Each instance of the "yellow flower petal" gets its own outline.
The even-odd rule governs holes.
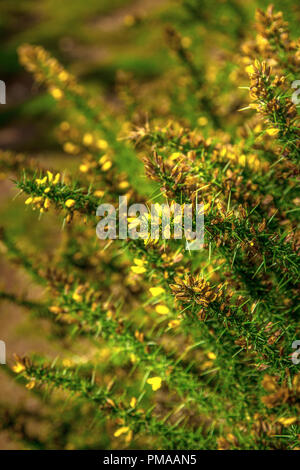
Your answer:
[[[68,80],[69,76],[69,74],[65,71],[63,71],[59,73],[58,78],[62,81],[64,82]]]
[[[254,69],[253,65],[250,65],[245,68],[246,72],[250,75],[255,73],[255,69]]]
[[[64,359],[62,362],[62,363],[64,367],[68,367],[68,368],[73,366],[73,362],[69,359]]]
[[[271,136],[275,136],[278,135],[279,131],[279,129],[275,128],[270,128],[266,130],[266,133]]]
[[[139,266],[143,266],[145,263],[145,261],[141,259],[135,258],[133,259],[135,260],[133,260],[136,265]]]
[[[152,377],[147,380],[147,384],[151,385],[153,391],[156,391],[161,387],[162,381],[161,377]]]
[[[57,173],[55,176],[54,180],[53,181],[53,185],[55,185],[59,182],[60,178],[60,173]]]
[[[98,197],[102,197],[104,195],[104,191],[102,190],[97,190],[94,192],[94,196]]]
[[[110,161],[106,161],[102,166],[101,168],[104,172],[109,170],[111,168],[112,164],[112,162]]]
[[[107,154],[105,154],[99,159],[98,163],[101,165],[107,161],[109,160],[109,158]]]
[[[63,94],[61,90],[57,88],[52,88],[50,91],[50,93],[54,99],[59,100],[63,97]]]
[[[130,429],[125,438],[126,443],[130,443],[132,439],[133,435],[133,431],[131,430]]]
[[[86,173],[90,170],[89,169],[88,165],[82,164],[81,164],[79,168],[79,169],[82,173]]]
[[[73,300],[75,300],[77,302],[81,302],[82,300],[82,296],[80,295],[76,292],[74,292],[72,296]]]
[[[104,139],[99,139],[97,142],[97,147],[102,150],[106,150],[108,148],[108,144],[107,141],[103,140]]]
[[[147,271],[146,270],[144,267],[140,266],[132,266],[131,269],[134,273],[139,274],[141,274]]]
[[[167,306],[163,305],[157,305],[155,308],[156,312],[161,315],[164,315],[169,313],[169,308]]]
[[[183,37],[181,40],[182,47],[185,48],[189,48],[192,42],[191,38],[187,37]]]
[[[25,389],[31,390],[35,387],[36,383],[36,382],[35,380],[31,380],[31,381],[27,383],[25,387],[27,388]]]
[[[117,437],[122,436],[120,435],[128,433],[129,429],[130,431],[129,427],[126,426],[124,427],[119,428],[116,432],[115,430],[114,436]]]
[[[168,324],[168,327],[171,328],[175,328],[180,325],[180,320],[174,319],[175,320],[171,320]]]
[[[13,371],[18,374],[24,371],[25,370],[25,366],[20,362],[16,362],[16,363],[12,368]]]
[[[165,289],[161,287],[153,287],[149,289],[150,292],[153,297],[158,296],[164,293],[165,293]]]
[[[182,154],[179,152],[175,152],[170,155],[170,160],[173,160],[171,161],[178,159]]]
[[[93,135],[89,133],[85,133],[87,134],[84,134],[83,139],[83,144],[86,145],[91,145],[93,142]]]
[[[63,148],[65,152],[70,154],[74,154],[78,153],[78,147],[71,142],[66,142],[63,146]]]
[[[130,401],[130,406],[133,408],[135,408],[137,401],[138,400],[134,397],[132,397]]]
[[[48,209],[50,207],[51,203],[49,199],[47,198],[46,197],[44,204],[44,208]]]
[[[215,353],[211,352],[208,352],[207,355],[209,359],[214,360],[215,360],[217,356],[216,357]]]
[[[202,116],[203,117],[199,117],[197,121],[197,122],[199,126],[203,126],[207,125],[208,121],[208,119],[206,117]]]
[[[40,179],[36,179],[36,183],[39,185],[42,185],[46,183],[47,181],[47,176],[43,177],[45,178]]]
[[[297,423],[297,417],[295,417],[285,418],[283,417],[278,419],[278,422],[284,425],[284,426],[288,426],[294,424],[296,421]]]
[[[135,364],[137,362],[137,358],[135,354],[131,353],[130,356],[130,361],[133,363],[131,364]]]
[[[71,199],[69,199],[65,202],[65,206],[69,208],[73,207],[75,204],[75,200]]]

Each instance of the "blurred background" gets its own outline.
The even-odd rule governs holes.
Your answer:
[[[76,0],[70,1],[52,0],[0,0],[0,77],[7,85],[6,105],[0,105],[0,149],[24,152],[44,165],[61,169],[72,168],[75,159],[63,152],[56,137],[57,128],[63,117],[54,100],[33,82],[31,77],[18,62],[17,48],[24,43],[42,45],[84,84],[91,93],[99,95],[104,103],[113,113],[130,114],[137,123],[157,113],[167,119],[176,114],[194,125],[202,115],[196,108],[191,97],[182,104],[169,95],[169,82],[181,75],[180,62],[167,43],[166,30],[170,24],[181,33],[187,47],[192,49],[197,64],[203,68],[205,77],[214,83],[221,127],[235,126],[236,122],[222,121],[230,105],[235,111],[241,104],[236,94],[237,85],[234,75],[236,65],[234,59],[242,43],[251,31],[256,7],[265,8],[270,2],[250,0]],[[24,210],[24,202],[14,198],[17,193],[12,180],[0,172],[0,224],[29,252],[42,251],[51,255],[61,238],[61,228],[51,213],[41,221],[31,210]],[[10,409],[10,416],[19,412],[15,433],[11,433],[9,425],[0,430],[0,449],[24,448],[23,422],[32,423],[27,431],[31,437],[31,446],[40,447],[39,438],[48,432],[47,406],[41,410],[39,401],[11,378],[8,369],[0,365],[0,422],[7,423],[6,410]],[[46,324],[28,317],[24,309],[0,300],[0,339],[6,342],[8,364],[12,363],[13,352],[21,355],[37,351],[50,357],[60,354],[62,345],[54,341]],[[0,252],[0,290],[25,295],[34,300],[40,296],[40,289],[21,271],[4,259],[2,246]],[[294,34],[299,27],[300,5],[297,0],[273,1],[276,9],[284,8],[284,14]],[[140,166],[135,177],[134,162],[129,171],[137,186],[140,182]],[[224,103],[223,97],[232,88],[232,103]],[[70,429],[59,429],[57,440]],[[231,73],[232,81],[228,84],[227,78]],[[67,344],[71,352],[73,345]]]

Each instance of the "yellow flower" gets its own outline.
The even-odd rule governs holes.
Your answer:
[[[283,426],[288,426],[294,424],[296,421],[297,423],[297,417],[293,417],[287,418],[282,417],[278,419],[278,421],[279,423],[285,425]]]
[[[132,266],[131,269],[134,273],[138,274],[142,274],[142,273],[146,272],[146,269],[142,266]]]
[[[128,217],[127,219],[129,223],[128,228],[131,229],[132,229],[138,226],[139,224],[140,226],[140,222],[139,218],[132,217]]]
[[[123,181],[119,184],[119,188],[122,189],[126,189],[130,186],[129,185],[128,181]]]
[[[60,179],[60,173],[57,173],[55,176],[54,180],[53,181],[53,185],[59,184],[58,183]]]
[[[245,166],[246,162],[246,157],[243,153],[242,155],[240,155],[238,159],[239,163],[243,166]]]
[[[100,157],[98,162],[101,166],[104,162],[108,161],[109,158],[107,154],[105,154],[101,157]]]
[[[62,362],[63,366],[66,367],[72,367],[73,363],[70,359],[64,359]]]
[[[58,88],[52,88],[50,91],[50,93],[53,97],[54,99],[59,100],[63,97],[63,95],[62,91]]]
[[[267,134],[271,136],[275,136],[278,135],[279,131],[279,129],[275,128],[270,128],[266,130]]]
[[[183,37],[181,40],[182,47],[185,48],[189,48],[192,42],[190,38],[188,37]]]
[[[30,197],[26,199],[25,204],[26,205],[28,205],[32,203],[33,199],[34,198]]]
[[[179,152],[175,152],[171,154],[170,159],[171,160],[173,161],[174,160],[178,159],[182,154]]]
[[[51,203],[49,199],[47,198],[46,197],[44,204],[44,208],[48,209],[50,207]]]
[[[156,312],[161,315],[165,315],[169,313],[169,308],[167,306],[163,305],[157,305],[155,308]]]
[[[97,142],[97,147],[102,150],[106,150],[108,148],[108,144],[107,141],[103,140],[104,139],[99,139]]]
[[[125,438],[126,443],[130,443],[132,439],[133,435],[133,431],[131,430],[130,429]]]
[[[261,132],[262,128],[261,124],[257,124],[254,128],[253,130],[255,134],[256,133],[257,134]]]
[[[255,69],[254,69],[253,65],[250,65],[245,68],[246,72],[250,75],[255,73]]]
[[[130,401],[130,404],[131,408],[135,408],[137,401],[138,400],[134,397],[132,397]]]
[[[104,172],[109,170],[111,168],[112,164],[112,162],[108,160],[109,161],[107,161],[103,164],[101,168]]]
[[[264,49],[268,44],[268,40],[259,34],[257,34],[256,37],[256,41],[258,45],[263,47]]]
[[[114,436],[117,437],[121,436],[123,434],[127,434],[129,430],[130,430],[128,426],[126,426],[119,428],[116,432],[115,430]]]
[[[71,142],[66,142],[63,146],[63,148],[65,152],[70,154],[74,154],[78,152],[78,147]]]
[[[63,131],[68,131],[70,129],[70,125],[67,121],[63,121],[60,125],[60,129]]]
[[[161,287],[152,287],[154,288],[150,288],[149,290],[152,296],[158,296],[164,293],[165,293],[165,289]]]
[[[12,368],[13,371],[18,374],[24,371],[25,369],[25,368],[24,364],[19,361],[17,361],[15,365]]]
[[[63,71],[59,73],[58,78],[62,81],[64,82],[68,80],[69,76],[69,74],[65,71]]]
[[[88,165],[84,164],[81,164],[79,168],[79,169],[82,173],[86,173],[90,170],[89,169]]]
[[[44,191],[44,193],[48,194],[50,192],[51,188],[49,187],[47,187]]]
[[[209,359],[214,360],[215,360],[217,356],[216,357],[215,353],[211,352],[208,352],[207,355]]]
[[[135,21],[135,19],[133,15],[126,15],[124,18],[124,25],[128,27],[130,27],[134,25]]]
[[[104,191],[102,190],[97,190],[94,192],[94,196],[98,197],[102,197],[104,195]]]
[[[197,122],[199,126],[203,126],[207,125],[208,121],[208,119],[206,117],[202,116],[203,117],[199,117],[197,121]]]
[[[62,309],[61,311],[60,307],[56,306],[52,306],[48,308],[50,309],[49,310],[54,314],[58,314],[61,313]]]
[[[131,364],[135,364],[137,360],[137,358],[135,354],[131,353],[130,356],[130,361],[133,363]]]
[[[36,383],[36,382],[34,379],[32,380],[25,385],[26,389],[31,390],[35,387]]]
[[[156,391],[161,387],[162,381],[161,377],[160,377],[156,376],[158,377],[153,377],[148,379],[147,382],[147,384],[151,385],[153,391]]]
[[[75,200],[71,199],[69,199],[65,202],[65,206],[69,208],[73,207],[75,204]]]
[[[133,260],[136,265],[139,266],[144,266],[145,262],[144,260],[136,258],[133,259],[135,260]]]
[[[49,183],[51,183],[53,179],[53,173],[49,171],[47,171],[47,175],[48,177]]]
[[[93,142],[93,135],[89,133],[85,133],[87,134],[84,134],[83,139],[83,144],[86,145],[91,145]]]
[[[47,181],[47,176],[43,177],[45,178],[39,179],[37,177],[36,182],[38,185],[42,185],[46,183]]]
[[[176,319],[173,319],[175,320],[171,320],[168,324],[168,327],[171,328],[175,328],[180,325],[180,320]]]
[[[82,296],[80,295],[76,292],[74,292],[72,296],[73,300],[75,300],[77,302],[81,302],[82,300]]]
[[[209,369],[211,366],[212,368],[213,362],[211,361],[204,361],[201,366],[201,369],[204,370]]]

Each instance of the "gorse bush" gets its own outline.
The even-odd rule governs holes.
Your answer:
[[[119,73],[116,88],[117,104],[109,107],[104,98],[88,91],[41,46],[24,45],[19,48],[20,62],[53,97],[63,117],[57,133],[58,140],[73,162],[72,169],[61,171],[46,167],[25,155],[6,151],[1,153],[1,172],[12,174],[27,208],[33,210],[45,221],[54,210],[63,229],[54,257],[28,251],[3,228],[1,238],[7,257],[27,270],[45,292],[39,301],[2,291],[1,297],[24,307],[35,316],[53,324],[51,334],[61,345],[61,353],[54,361],[38,355],[17,357],[13,369],[27,389],[40,398],[47,394],[49,431],[39,442],[41,448],[97,448],[99,432],[103,435],[101,446],[107,448],[188,449],[299,449],[299,413],[300,377],[297,356],[293,343],[299,338],[299,168],[299,110],[292,85],[299,76],[300,42],[292,38],[282,13],[271,8],[256,11],[257,34],[251,33],[235,51],[202,69],[197,60],[197,50],[189,37],[183,36],[171,25],[166,28],[165,37],[177,65],[152,86],[141,88],[131,74]],[[144,239],[100,240],[96,237],[97,207],[103,202],[118,205],[118,196],[126,196],[129,204],[163,202],[195,205],[197,199],[204,204],[204,248],[198,251],[185,250],[185,240]],[[22,417],[22,409],[3,416],[3,426],[12,429]],[[23,429],[22,439],[29,447],[34,446]],[[195,2],[188,1],[185,7],[195,12]]]

